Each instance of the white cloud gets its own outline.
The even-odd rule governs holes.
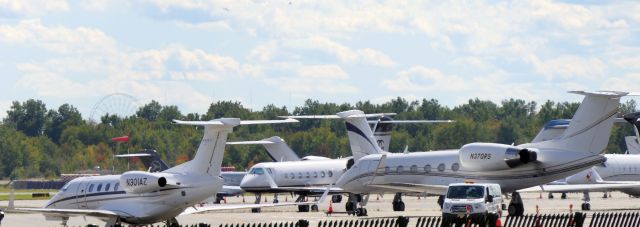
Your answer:
[[[567,56],[562,56],[557,58],[546,60],[540,60],[534,59],[533,63],[537,72],[545,76],[549,80],[556,78],[562,78],[566,79],[573,78],[577,78],[594,80],[605,76],[608,67],[603,61],[596,57]]]
[[[324,52],[337,58],[341,63],[354,63],[359,62],[370,65],[385,67],[394,67],[396,64],[390,57],[379,51],[371,48],[366,48],[353,50],[353,49],[345,45],[336,42],[325,37],[317,36],[313,36],[305,39],[282,40],[283,46],[297,50],[301,50],[310,49]]]
[[[44,14],[48,12],[63,12],[69,10],[69,3],[65,0],[48,0],[44,1],[34,0],[0,0],[0,17],[7,16],[21,16],[31,17],[38,16]],[[7,14],[9,15],[3,15],[3,13]]]
[[[40,47],[56,53],[63,54],[76,53],[74,54],[97,52],[107,53],[115,48],[116,41],[98,29],[83,27],[79,27],[75,29],[71,29],[61,26],[54,26],[48,27],[44,25],[37,19],[32,20],[26,20],[19,22],[16,26],[6,25],[0,25],[0,42]]]
[[[599,87],[600,90],[612,90],[619,91],[636,92],[640,91],[640,83],[637,82],[640,78],[640,71],[635,73],[629,73],[618,77],[614,77],[608,78]]]
[[[348,79],[348,75],[340,66],[334,65],[313,65],[309,66],[305,66],[299,69],[298,73],[300,77],[310,79],[315,79],[336,80],[336,79],[341,80]]]
[[[469,85],[461,77],[453,75],[445,75],[437,69],[424,67],[425,66],[414,66],[406,70],[401,71],[395,76],[389,79],[382,80],[381,84],[389,90],[397,92],[405,91],[414,92],[418,91],[425,92],[443,92],[441,91],[453,92],[466,89]]]

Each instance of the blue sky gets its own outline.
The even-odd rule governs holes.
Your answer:
[[[129,1],[83,0],[70,1],[62,0],[0,0],[0,91],[0,117],[4,117],[13,100],[42,99],[50,109],[70,102],[88,117],[95,103],[108,94],[119,92],[130,94],[141,104],[154,99],[165,105],[178,105],[183,112],[205,112],[211,102],[222,100],[236,100],[251,108],[259,109],[268,104],[300,106],[307,97],[325,102],[350,103],[363,100],[381,103],[398,96],[411,100],[433,97],[448,106],[458,105],[476,97],[497,102],[510,97],[542,102],[548,99],[559,101],[579,101],[582,97],[566,94],[566,90],[609,90],[640,91],[640,3],[633,1],[387,1],[302,1],[234,0],[230,1],[164,0]]]

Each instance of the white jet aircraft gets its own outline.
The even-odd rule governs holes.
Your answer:
[[[353,157],[335,159],[331,159],[323,157],[313,156],[300,159],[279,137],[272,137],[264,140],[258,141],[228,142],[231,144],[260,144],[265,145],[271,156],[278,155],[274,159],[285,159],[290,161],[276,162],[265,162],[254,165],[243,179],[240,186],[245,192],[251,192],[256,194],[256,203],[260,202],[262,193],[294,193],[298,195],[296,202],[300,202],[305,200],[309,196],[322,194],[327,188],[326,186],[331,184],[336,181],[345,170],[350,162],[353,164],[353,160],[366,155],[374,153],[387,153],[379,149],[375,150],[368,150],[357,152],[353,152]],[[344,119],[348,129],[360,131],[366,131],[371,132],[366,117],[380,117],[385,114],[365,114],[361,111],[346,111],[336,115],[332,115],[328,118],[340,118]],[[298,207],[299,212],[317,211],[317,205],[302,205]],[[342,193],[342,190],[338,188],[330,188],[329,193]],[[333,196],[333,202],[340,202],[341,197]],[[369,137],[373,139],[373,134],[370,133]],[[254,212],[259,212],[259,209],[253,209]],[[312,118],[315,116],[304,116],[308,118]],[[278,198],[274,198],[275,203]]]
[[[607,146],[621,97],[628,95],[628,93],[607,91],[597,92],[574,91],[573,93],[586,96],[575,114],[566,132],[556,139],[514,146],[505,144],[487,143],[470,143],[456,150],[448,150],[400,154],[396,153],[368,155],[360,159],[342,175],[335,185],[350,193],[362,194],[392,192],[418,192],[444,195],[449,184],[466,182],[489,183],[498,183],[504,192],[512,192],[512,198],[508,207],[509,215],[522,215],[524,211],[523,203],[517,190],[543,184],[566,177],[604,162],[606,158],[601,154]],[[359,146],[351,148],[355,150],[365,150],[376,144],[366,138]],[[362,206],[366,205],[367,199],[359,201],[361,207],[356,209],[357,214],[367,214],[366,210]],[[348,137],[359,137],[358,133],[348,131]],[[394,208],[404,205],[403,203],[394,203]]]
[[[604,154],[607,160],[603,163],[597,165],[561,180],[555,181],[545,185],[528,188],[518,191],[523,192],[549,192],[549,198],[553,198],[551,193],[556,192],[564,193],[571,192],[583,192],[583,202],[581,206],[581,210],[591,210],[589,192],[605,192],[605,197],[607,192],[615,190],[621,191],[633,196],[640,196],[640,159],[640,155],[633,155],[639,153],[637,137],[640,126],[640,113],[625,114],[623,118],[634,126],[636,137],[631,136],[625,137],[627,144],[628,154]],[[552,120],[545,126],[536,137],[534,141],[546,140],[558,137],[568,128],[570,120]],[[630,137],[634,140],[626,139]]]
[[[216,206],[196,208],[193,206],[214,195],[221,190],[223,183],[220,177],[221,166],[226,140],[233,127],[238,125],[298,122],[292,119],[280,120],[269,120],[241,121],[237,118],[223,118],[209,121],[173,121],[178,124],[204,126],[204,135],[199,147],[193,159],[187,162],[161,172],[153,173],[141,171],[129,171],[119,175],[97,176],[76,178],[68,183],[42,208],[29,208],[15,209],[22,211],[43,213],[48,220],[62,220],[63,224],[72,216],[94,216],[107,222],[106,227],[122,222],[134,224],[150,224],[162,221],[172,224],[178,221],[174,218],[178,215],[218,210],[273,206],[278,205],[299,205],[297,204],[272,204],[224,206]]]

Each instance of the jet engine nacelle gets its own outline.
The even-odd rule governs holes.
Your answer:
[[[489,143],[472,143],[464,146],[459,150],[459,159],[461,166],[469,170],[486,171],[490,171],[508,169],[532,162],[537,160],[537,153],[533,150],[513,146],[509,145]]]
[[[121,186],[128,193],[136,194],[156,191],[163,188],[167,185],[167,178],[162,174],[145,172],[141,171],[130,171],[121,175],[119,181]]]

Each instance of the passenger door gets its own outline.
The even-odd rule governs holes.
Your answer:
[[[76,192],[77,197],[76,198],[76,204],[78,205],[78,209],[87,209],[86,198],[87,188],[89,184],[85,181],[80,181]]]

